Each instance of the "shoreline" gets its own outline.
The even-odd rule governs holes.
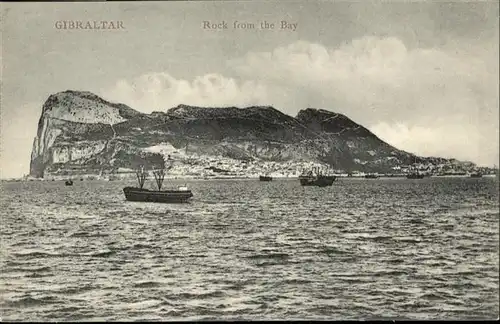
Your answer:
[[[103,177],[88,175],[89,176],[77,177],[64,177],[58,176],[50,179],[36,178],[32,178],[24,179],[20,178],[0,179],[3,182],[31,182],[35,181],[48,182],[56,182],[65,181],[71,178],[74,182],[89,181],[122,182],[123,181],[136,181],[136,177],[121,177],[110,179],[107,177]],[[254,180],[259,181],[259,176],[216,176],[212,177],[194,176],[172,176],[168,177],[166,176],[163,180],[175,180],[184,181],[188,180],[205,181],[243,180]],[[360,179],[371,180],[371,181],[379,179],[406,179],[406,174],[399,174],[397,175],[380,175],[374,179],[367,178],[363,175],[355,175],[351,176],[343,175],[334,175],[339,179]],[[471,178],[470,175],[429,175],[424,178]],[[298,180],[299,176],[287,177],[277,177],[273,176],[271,181],[280,180],[278,181],[289,180]],[[480,178],[496,178],[497,174],[485,174]]]

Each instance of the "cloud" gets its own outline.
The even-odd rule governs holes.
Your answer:
[[[242,57],[229,60],[224,75],[214,73],[187,80],[177,79],[167,73],[150,73],[130,81],[122,80],[102,94],[107,98],[126,103],[142,111],[164,110],[182,103],[201,106],[227,106],[272,105],[289,115],[295,115],[301,108],[316,107],[342,113],[372,130],[381,137],[397,147],[417,154],[456,157],[483,163],[495,164],[498,160],[498,51],[496,39],[481,46],[467,46],[451,43],[439,48],[408,48],[399,38],[366,36],[332,48],[318,44],[300,41],[266,52],[250,52]]]
[[[4,109],[0,110],[0,120],[9,122],[3,122],[0,128],[0,178],[5,178],[11,176],[21,176],[29,172],[31,152],[32,145],[37,132],[37,125],[41,110],[41,106],[39,103],[29,102],[16,109]]]
[[[327,99],[326,102],[335,102],[338,106],[324,107],[346,113],[365,122],[407,119],[417,123],[431,119],[438,114],[463,114],[475,113],[475,102],[484,100],[485,95],[495,99],[498,87],[498,69],[497,56],[493,55],[478,57],[477,55],[458,53],[451,49],[447,51],[433,48],[423,49],[408,49],[402,41],[396,38],[363,37],[342,45],[337,48],[327,48],[321,45],[304,42],[299,42],[264,53],[249,53],[244,57],[231,61],[230,66],[242,76],[250,79],[257,77],[265,83],[278,84],[285,87],[305,89]]]
[[[480,131],[473,126],[456,124],[457,125],[445,125],[438,127],[411,126],[401,123],[390,124],[382,122],[371,127],[370,130],[380,138],[390,144],[398,148],[403,148],[408,151],[413,152],[418,152],[420,155],[429,156],[451,158],[472,161],[480,165],[487,166],[491,166],[498,163],[498,142],[492,141],[482,136]]]
[[[120,80],[112,87],[103,91],[102,96],[111,100],[127,104],[138,110],[149,113],[153,111],[165,111],[180,104],[184,104],[211,107],[238,106],[245,106],[263,104],[267,101],[266,89],[255,81],[248,81],[238,84],[234,79],[225,77],[218,74],[209,74],[195,78],[191,81],[178,79],[164,72],[146,74],[138,77],[130,82],[125,80]]]

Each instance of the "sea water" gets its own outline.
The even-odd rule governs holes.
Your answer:
[[[497,178],[427,178],[418,180],[382,179],[339,179],[330,187],[302,187],[297,180],[277,180],[262,183],[257,180],[175,181],[164,185],[176,186],[187,184],[195,196],[189,204],[158,204],[125,201],[122,188],[134,183],[123,181],[75,181],[74,186],[65,186],[63,181],[1,182],[1,218],[0,315],[4,321],[160,320],[369,319],[497,319],[499,310],[499,203]]]

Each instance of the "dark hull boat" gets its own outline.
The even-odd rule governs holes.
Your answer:
[[[73,181],[71,180],[66,180],[65,183],[66,186],[72,186],[73,185]]]
[[[165,191],[143,189],[134,187],[125,187],[123,190],[126,198],[128,201],[145,202],[170,203],[182,203],[186,202],[193,197],[191,190],[163,190]]]
[[[332,186],[332,185],[336,178],[335,176],[300,176],[299,179],[301,185],[304,186],[316,186],[321,187]]]
[[[332,176],[328,175],[326,175],[321,177],[324,177],[326,180],[331,181],[330,185],[332,185],[332,184],[337,178],[336,176],[330,175]]]
[[[136,172],[137,177],[140,187],[127,187],[123,188],[126,200],[130,201],[141,202],[173,203],[182,203],[186,202],[193,197],[193,193],[186,187],[179,187],[178,190],[161,190],[165,174],[164,169],[154,170],[153,173],[157,184],[158,190],[149,190],[143,188],[147,175],[147,173],[142,166],[140,171]]]
[[[335,175],[328,175],[324,174],[319,171],[319,168],[316,167],[309,171],[307,173],[300,176],[299,177],[300,184],[303,186],[316,186],[321,187],[332,186],[333,182],[337,179]]]
[[[411,173],[406,176],[408,180],[409,179],[422,179],[426,176],[424,174],[416,173]]]
[[[364,177],[364,178],[369,179],[377,179],[378,177],[378,175],[374,174],[366,174]]]
[[[480,173],[474,173],[470,174],[470,177],[473,178],[481,178],[482,176],[482,174]]]
[[[273,180],[271,176],[259,176],[259,180],[262,181],[271,181]]]

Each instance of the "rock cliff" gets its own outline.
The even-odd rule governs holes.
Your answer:
[[[210,166],[220,165],[220,159],[230,159],[236,163],[273,164],[275,169],[281,164],[291,170],[291,164],[308,162],[328,165],[337,170],[352,171],[387,172],[398,166],[416,162],[443,160],[438,158],[422,158],[397,149],[381,140],[368,130],[341,114],[325,110],[309,108],[300,111],[296,117],[289,116],[272,107],[258,106],[243,108],[230,107],[220,108],[206,108],[180,105],[165,112],[141,113],[123,104],[111,103],[91,93],[67,90],[50,96],[44,104],[32,150],[30,175],[37,178],[57,174],[87,174],[114,173],[121,169],[133,169],[141,165],[148,167],[161,166],[171,155],[177,164],[196,165]],[[244,171],[247,166],[243,165],[240,169]]]

